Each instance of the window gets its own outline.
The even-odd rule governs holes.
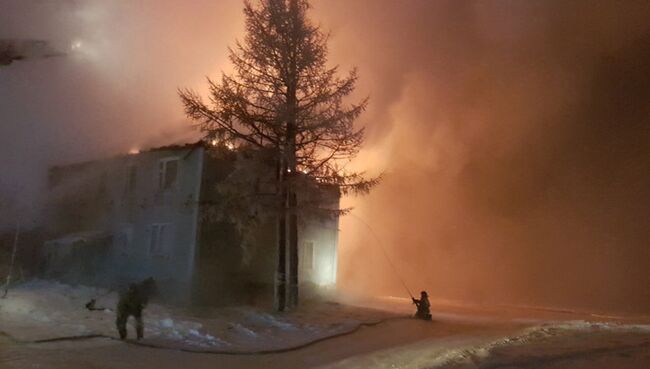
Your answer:
[[[158,188],[161,190],[166,190],[171,189],[176,187],[178,178],[178,174],[179,160],[176,158],[167,158],[169,159],[164,159],[159,162],[158,183]]]
[[[303,268],[311,270],[314,266],[314,242],[312,241],[307,241],[303,243],[303,253],[302,262]]]
[[[164,255],[166,251],[166,241],[169,237],[170,229],[170,224],[152,224],[151,227],[150,232],[149,253],[152,255]]]

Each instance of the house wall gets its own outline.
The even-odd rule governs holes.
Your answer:
[[[162,148],[133,155],[126,155],[104,160],[54,168],[50,172],[49,232],[52,236],[44,247],[46,254],[45,276],[73,283],[103,285],[113,288],[123,288],[128,284],[151,276],[157,280],[163,298],[170,302],[207,304],[254,303],[272,301],[277,261],[277,222],[274,216],[260,216],[264,220],[246,235],[250,242],[247,249],[242,247],[242,235],[235,225],[222,217],[211,216],[211,210],[221,202],[216,186],[233,171],[236,155],[231,152],[216,158],[199,145]],[[319,215],[300,216],[299,234],[300,260],[299,278],[302,284],[322,287],[335,285],[338,236],[338,217]],[[338,210],[339,192],[318,190],[301,198]],[[172,160],[177,166],[174,184],[166,188],[167,180],[162,168]]]
[[[218,216],[215,212],[221,205],[222,200],[218,194],[217,186],[220,182],[224,181],[234,168],[234,161],[236,157],[235,153],[222,152],[221,154],[207,153],[204,157],[204,162],[201,189],[201,202],[198,220],[198,240],[195,257],[195,270],[192,287],[193,303],[200,305],[226,305],[234,303],[250,302],[247,295],[252,290],[250,284],[250,275],[244,266],[244,257],[241,245],[241,236],[234,225],[222,216]]]
[[[127,237],[126,247],[123,252],[116,247],[121,269],[120,275],[130,280],[135,280],[151,276],[157,280],[161,289],[170,299],[184,301],[188,299],[196,241],[196,231],[197,213],[202,167],[203,147],[187,150],[160,150],[132,156],[127,164],[136,166],[137,178],[135,202],[127,198],[113,224],[115,233],[121,231]],[[175,186],[163,190],[159,188],[160,164],[171,159],[178,160],[178,172]],[[152,250],[155,237],[162,240],[160,250]],[[155,235],[157,227],[159,234]]]
[[[319,287],[334,287],[336,283],[337,253],[338,243],[338,218],[327,220],[311,220],[299,231],[299,280],[304,283],[310,283]]]
[[[188,301],[196,244],[198,208],[204,150],[200,145],[180,148],[161,149],[73,166],[53,168],[50,173],[50,189],[52,200],[49,207],[51,231],[58,239],[78,232],[103,231],[112,237],[110,256],[105,258],[106,268],[97,268],[102,277],[77,276],[68,277],[78,283],[99,278],[106,284],[117,287],[151,276],[157,280],[163,297],[170,301]],[[177,173],[165,180],[163,168],[170,161],[175,161]],[[60,265],[60,261],[52,261],[51,265]],[[87,240],[88,247],[92,247],[92,242]],[[51,248],[57,243],[51,241]],[[46,275],[52,271],[46,269]]]
[[[216,305],[235,302],[239,303],[268,305],[272,305],[277,261],[277,224],[275,198],[263,197],[266,201],[263,206],[258,206],[255,225],[243,231],[248,233],[245,242],[235,225],[223,219],[225,214],[215,215],[209,213],[212,208],[220,208],[220,201],[225,201],[219,195],[216,185],[226,180],[233,170],[236,154],[221,153],[214,156],[207,154],[205,160],[201,200],[203,205],[200,229],[200,239],[196,262],[197,268],[194,287],[197,303]],[[336,254],[338,239],[338,216],[319,214],[304,214],[300,216],[299,233],[300,282],[306,286],[325,287],[334,286],[336,273]],[[258,192],[272,194],[275,190],[274,174],[272,168],[267,170],[250,165],[258,170],[250,175],[250,189],[241,189],[245,195],[253,192],[255,187]],[[339,196],[338,191],[306,191],[303,200],[333,209],[338,209]],[[307,253],[303,250],[307,244],[311,245],[311,263],[305,263]]]

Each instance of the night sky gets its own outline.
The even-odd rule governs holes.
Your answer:
[[[357,123],[367,127],[367,144],[353,167],[386,174],[384,182],[368,197],[344,199],[356,215],[343,218],[340,243],[339,286],[347,291],[401,295],[405,294],[372,235],[356,217],[360,217],[372,227],[412,290],[427,289],[434,298],[464,299],[471,302],[537,304],[597,310],[650,312],[650,4],[646,1],[480,1],[314,0],[313,19],[331,32],[330,60],[345,70],[357,65],[361,77],[355,98],[370,96],[370,107]],[[95,0],[0,0],[0,38],[44,38],[65,52],[76,42],[83,46],[66,57],[18,62],[0,69],[0,153],[4,170],[0,178],[0,197],[27,218],[39,220],[37,207],[47,166],[117,154],[128,150],[197,139],[184,115],[175,90],[182,86],[205,91],[205,76],[218,77],[221,70],[229,71],[226,48],[244,33],[241,1],[190,0],[103,1]],[[2,211],[2,223],[12,223],[14,211]]]

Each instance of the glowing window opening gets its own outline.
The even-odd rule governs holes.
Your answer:
[[[315,263],[315,246],[313,241],[304,241],[303,244],[303,251],[302,264],[304,269],[309,270],[313,270]]]

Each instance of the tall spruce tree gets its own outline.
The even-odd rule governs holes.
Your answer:
[[[356,69],[343,77],[338,77],[338,67],[327,67],[327,36],[307,16],[310,5],[307,0],[261,0],[254,4],[249,1],[244,2],[246,33],[244,40],[228,50],[235,73],[222,75],[220,83],[209,79],[209,103],[205,103],[199,94],[189,89],[179,91],[187,115],[197,122],[197,126],[205,135],[205,139],[232,142],[273,155],[275,161],[277,186],[277,266],[275,304],[279,311],[296,307],[298,303],[298,228],[300,185],[306,178],[324,188],[336,188],[341,194],[366,193],[378,182],[380,178],[367,178],[363,172],[353,172],[345,169],[345,164],[357,155],[363,142],[364,130],[355,128],[353,122],[366,108],[367,100],[347,105],[343,100],[353,92],[357,79]],[[287,250],[289,263],[287,268]],[[287,269],[289,273],[287,286]]]

